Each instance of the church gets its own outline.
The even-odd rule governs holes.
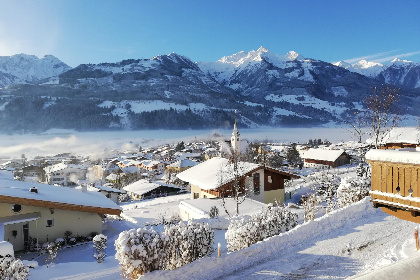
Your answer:
[[[248,143],[247,140],[243,140],[241,139],[239,129],[238,131],[236,116],[235,117],[234,126],[231,137],[230,141],[228,140],[221,142],[220,152],[220,156],[229,155],[233,153],[234,152],[237,154],[241,154],[245,153],[248,147]]]

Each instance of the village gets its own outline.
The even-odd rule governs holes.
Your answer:
[[[110,279],[120,274],[128,278],[140,275],[127,273],[128,267],[121,264],[121,258],[117,258],[120,233],[135,228],[154,227],[158,234],[163,234],[167,227],[193,222],[207,224],[208,251],[196,258],[208,257],[215,258],[246,250],[250,245],[288,231],[299,230],[299,225],[308,225],[363,201],[362,207],[376,208],[404,220],[419,223],[420,159],[417,150],[420,144],[419,128],[395,128],[384,138],[380,149],[369,150],[372,144],[351,142],[331,143],[327,140],[309,139],[307,143],[255,143],[242,139],[236,121],[230,139],[189,142],[143,148],[138,145],[131,151],[108,151],[107,157],[94,159],[68,153],[47,157],[39,156],[28,160],[23,154],[20,159],[2,159],[0,177],[0,254],[23,260],[24,267],[29,267],[29,279],[45,279],[40,276],[67,262],[75,262],[74,256],[89,255],[93,262],[92,245],[98,237],[105,237],[106,261],[113,264]],[[263,212],[268,220],[273,214],[282,227],[268,230],[274,232],[251,237],[241,242],[241,234],[252,235],[252,231],[243,221],[252,221]],[[180,279],[178,275],[165,274],[165,278]],[[157,269],[143,268],[146,273]],[[150,273],[158,278],[163,275]]]

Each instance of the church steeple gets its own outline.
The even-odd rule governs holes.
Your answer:
[[[231,145],[232,149],[234,152],[239,154],[241,150],[240,147],[240,135],[239,131],[237,127],[236,113],[236,109],[235,112],[235,116],[234,127],[231,138]]]

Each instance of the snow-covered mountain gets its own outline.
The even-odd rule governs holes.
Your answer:
[[[342,62],[336,65],[319,60],[307,58],[293,51],[280,56],[261,46],[259,50],[246,52],[242,51],[222,58],[214,62],[195,62],[179,54],[160,55],[149,59],[130,59],[115,63],[82,64],[70,70],[51,57],[44,58],[46,67],[25,66],[19,71],[11,71],[13,63],[8,63],[8,73],[0,71],[0,78],[9,84],[30,83],[24,86],[16,85],[12,88],[0,90],[0,124],[12,131],[30,129],[42,130],[50,128],[93,129],[121,128],[130,129],[231,127],[233,119],[233,111],[238,110],[238,121],[241,126],[255,127],[260,125],[283,126],[311,126],[341,121],[351,110],[363,108],[361,102],[372,88],[381,84],[380,75],[374,78],[354,72],[371,70],[381,66],[364,61],[351,66]],[[418,89],[413,85],[410,89],[404,86],[404,95],[401,99],[407,114],[419,115],[417,108],[420,104]],[[416,65],[399,72],[393,69],[407,63],[395,61],[393,65],[385,69],[389,74],[381,79],[388,81],[408,81],[410,76],[416,77]],[[61,72],[58,77],[40,81],[30,77],[28,73],[45,73],[43,78]],[[16,114],[17,110],[25,110],[26,114]],[[37,61],[35,56],[25,60]],[[411,75],[403,71],[415,71]],[[42,72],[34,69],[49,69]],[[24,116],[31,116],[30,122]],[[59,65],[54,68],[47,65]],[[36,65],[30,63],[21,65]]]
[[[351,64],[344,61],[340,61],[332,64],[346,69],[352,72],[358,73],[369,77],[377,77],[377,76],[383,69],[383,65],[380,63],[373,62],[369,62],[365,60],[361,60],[355,64]]]
[[[21,83],[32,83],[39,82],[50,77],[57,76],[72,68],[52,55],[47,55],[42,58],[32,55],[18,54],[11,56],[0,56],[0,87]]]
[[[344,61],[340,61],[332,64],[334,65],[348,70],[352,72],[358,73],[378,80],[382,83],[391,84],[398,86],[402,86],[410,88],[420,88],[420,63],[395,58],[389,63],[385,65],[379,63],[362,60],[354,64],[351,64]]]
[[[413,62],[396,58],[395,58],[378,74],[377,79],[385,83],[394,84],[394,85],[403,86],[411,88],[420,88],[420,63]]]

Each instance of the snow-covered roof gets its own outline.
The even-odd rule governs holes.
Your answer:
[[[166,184],[154,181],[150,182],[148,180],[142,179],[128,185],[123,188],[125,191],[134,193],[138,195],[142,195],[151,191],[161,186],[166,186],[176,188],[180,188],[174,185]]]
[[[233,164],[230,164],[226,158],[215,157],[206,161],[188,169],[176,175],[180,180],[188,182],[193,185],[199,186],[202,189],[208,190],[212,189],[216,189],[234,179],[234,173]],[[244,162],[238,162],[238,175],[242,176],[248,173],[261,167],[260,165],[252,163]]]
[[[413,149],[393,150],[371,149],[371,150],[367,152],[365,156],[367,160],[381,161],[390,162],[404,163],[413,164],[420,164],[420,151]]]
[[[152,160],[145,160],[141,161],[141,164],[149,168],[151,168],[161,163],[160,161]]]
[[[168,167],[179,168],[191,167],[197,165],[198,163],[194,161],[187,159],[181,159],[183,160],[176,161],[176,162],[169,165]]]
[[[75,170],[86,170],[86,168],[84,166],[72,164],[59,163],[57,164],[45,167],[44,169],[46,173],[50,173],[66,169]]]
[[[345,151],[342,149],[338,150],[318,149],[312,148],[304,152],[303,150],[301,153],[301,158],[304,159],[309,159],[318,160],[329,161],[333,162],[339,158]]]
[[[94,185],[94,186],[96,189],[108,192],[119,193],[123,194],[127,192],[124,190],[119,190],[114,188],[101,185],[97,184]]]
[[[110,214],[118,212],[122,209],[119,206],[98,192],[83,192],[73,188],[65,187],[61,187],[43,184],[17,181],[10,178],[2,172],[0,172],[0,202],[12,198],[19,200],[17,203],[25,205],[27,203],[31,205],[38,204],[52,204],[57,208],[61,209],[61,207],[67,208],[73,206],[77,206],[82,211],[87,211],[94,208],[99,212],[104,212],[109,211]],[[37,193],[30,191],[30,188],[37,188]]]
[[[416,144],[420,144],[420,129],[417,127],[397,127],[395,128],[394,128],[385,135],[383,139],[381,144],[394,143],[403,143]],[[372,138],[367,140],[368,141],[373,142]]]

